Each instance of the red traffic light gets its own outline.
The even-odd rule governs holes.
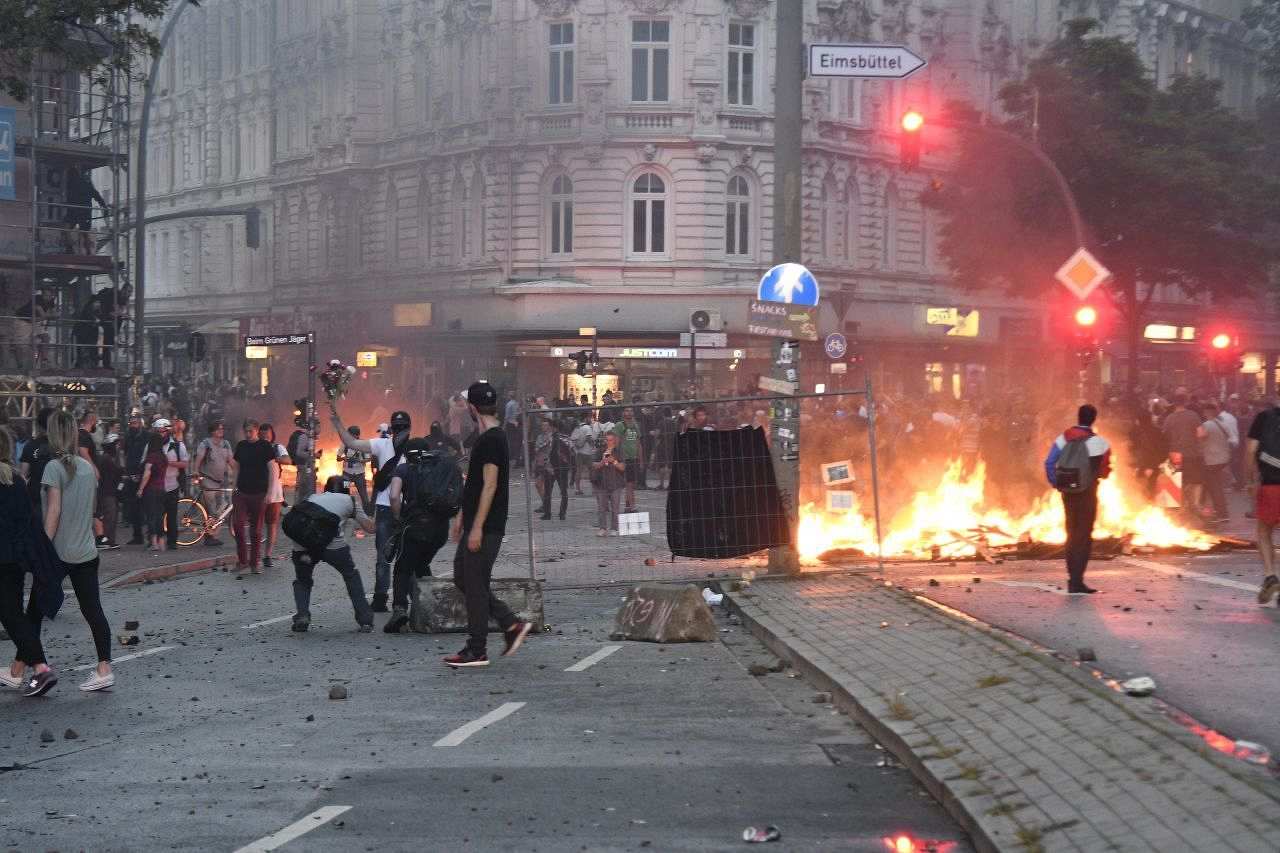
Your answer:
[[[924,116],[919,112],[915,110],[909,110],[901,116],[901,124],[902,130],[908,133],[915,133],[921,130],[925,122]]]
[[[1224,350],[1228,348],[1232,345],[1232,336],[1225,332],[1219,332],[1211,338],[1210,343],[1213,348],[1219,350]]]
[[[1074,314],[1074,318],[1077,326],[1088,328],[1096,325],[1098,320],[1098,314],[1097,309],[1090,305],[1085,305],[1078,308]]]

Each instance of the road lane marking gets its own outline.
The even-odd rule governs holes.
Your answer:
[[[176,647],[165,645],[114,658],[111,662],[113,665],[123,662],[157,654]],[[72,668],[72,671],[82,671],[95,668],[98,664],[96,662],[77,666]]]
[[[598,663],[621,649],[622,645],[607,645],[596,652],[568,667],[563,671],[568,672],[581,672]]]
[[[1156,562],[1134,558],[1124,558],[1123,562],[1162,573],[1171,576],[1178,576],[1224,587],[1256,593],[1259,585],[1232,579],[1209,575],[1183,569],[1179,569]]]
[[[998,580],[993,582],[1006,587],[1027,588],[1036,589],[1064,596],[1069,595],[1066,591],[1054,585],[1047,583],[1020,581],[1004,581]]]
[[[267,836],[237,850],[236,853],[267,853],[278,849],[293,840],[328,822],[351,809],[349,805],[327,806],[318,809],[271,835]]]
[[[248,624],[242,626],[242,629],[252,629],[281,622],[292,618],[294,614],[285,615],[261,621]]]
[[[474,734],[488,726],[509,716],[523,707],[527,703],[521,702],[508,702],[479,718],[460,727],[434,743],[433,747],[453,747],[461,744]]]

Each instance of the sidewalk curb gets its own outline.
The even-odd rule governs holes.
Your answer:
[[[866,703],[877,704],[842,684],[838,666],[829,673],[822,668],[827,649],[812,648],[802,632],[752,601],[752,590],[726,594],[726,608],[741,618],[744,627],[771,651],[832,695],[836,706],[844,710],[904,765],[968,833],[976,849],[983,851],[1020,850],[1029,849],[1013,838],[1019,825],[1006,816],[992,815],[972,793],[953,787],[957,777],[948,775],[959,767],[947,757],[928,754],[933,747],[912,746],[913,727],[893,721],[878,707],[879,716]],[[1106,702],[1171,746],[1186,749],[1217,771],[1225,773],[1274,805],[1280,796],[1266,771],[1241,764],[1238,760],[1212,750],[1172,721],[1156,719],[1137,709],[1093,675],[1030,643],[995,627],[895,586],[893,592],[961,628],[995,641],[1028,660],[1066,678],[1080,690]],[[762,587],[787,580],[762,579],[756,582]]]
[[[970,812],[952,792],[949,785],[930,771],[900,734],[872,713],[845,689],[838,681],[808,659],[803,652],[807,644],[787,642],[783,631],[769,619],[748,614],[735,597],[740,593],[725,594],[727,609],[739,617],[749,632],[779,658],[787,661],[808,680],[832,695],[834,705],[844,711],[902,764],[942,806],[946,811],[967,833],[975,849],[981,853],[1001,853],[1002,849],[985,833],[976,816]]]
[[[106,584],[107,588],[118,588],[143,584],[182,576],[188,574],[235,565],[236,558],[234,554],[223,554],[185,562],[139,569],[115,579]]]

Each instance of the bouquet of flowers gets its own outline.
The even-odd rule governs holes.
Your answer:
[[[320,377],[323,388],[330,400],[335,400],[341,397],[345,397],[345,391],[356,370],[355,365],[346,365],[338,359],[330,359]]]

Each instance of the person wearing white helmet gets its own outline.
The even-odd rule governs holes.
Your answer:
[[[179,485],[179,472],[185,470],[189,463],[189,454],[184,443],[175,438],[171,421],[163,417],[153,420],[152,430],[162,438],[163,451],[168,461],[164,474],[164,515],[166,546],[167,550],[177,550]]]

